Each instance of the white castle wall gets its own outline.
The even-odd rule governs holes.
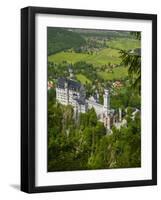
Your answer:
[[[88,100],[87,99],[88,109],[94,108],[98,118],[100,118],[103,112],[103,107],[104,109],[103,105],[102,105],[90,100]]]
[[[56,88],[56,98],[60,103],[64,105],[68,105],[69,101],[68,103],[68,90],[66,89]]]

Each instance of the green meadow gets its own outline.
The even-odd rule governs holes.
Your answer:
[[[120,57],[119,50],[114,49],[110,48],[105,48],[101,50],[92,54],[85,53],[65,52],[61,52],[48,56],[48,61],[57,63],[61,63],[64,61],[66,61],[73,64],[80,61],[85,61],[85,62],[93,64],[94,68],[98,68],[103,65],[108,65],[108,63],[115,64],[120,64],[120,60],[119,55]],[[109,72],[105,71],[103,72],[98,72],[98,75],[105,80],[120,79],[121,79],[127,76],[128,75],[127,70],[125,67],[118,67],[113,69],[113,72]],[[82,74],[76,74],[77,80],[78,80],[84,84],[87,83],[91,83],[91,80],[84,75]]]
[[[140,46],[140,41],[135,39],[129,38],[117,38],[113,40],[109,40],[107,43],[107,45],[111,48],[118,49],[127,50],[131,49],[140,48],[141,44]]]
[[[79,80],[82,84],[91,83],[91,79],[90,81],[85,75],[81,74],[77,74],[76,76],[77,80]]]
[[[128,69],[124,67],[116,67],[118,68],[114,68],[113,71],[114,72],[98,72],[98,75],[105,80],[122,79],[128,76]]]
[[[58,63],[62,63],[60,62],[66,61],[69,63],[73,63],[73,64],[80,61],[85,61],[85,62],[93,64],[95,66],[102,65],[110,63],[109,62],[113,64],[118,64],[120,63],[119,52],[118,50],[110,48],[105,48],[97,52],[91,53],[93,54],[84,53],[66,52],[61,52],[51,55],[48,57],[48,61]]]
[[[73,64],[77,62],[83,61],[87,63],[93,64],[94,68],[98,68],[104,65],[108,65],[110,62],[110,64],[119,65],[121,62],[120,53],[120,49],[124,50],[128,50],[138,48],[140,48],[140,41],[132,38],[115,38],[107,41],[106,43],[108,47],[105,47],[91,53],[87,52],[77,53],[74,51],[61,51],[48,56],[48,61],[51,62],[57,63],[61,63],[65,60],[67,63],[71,63]],[[97,71],[98,76],[104,79],[105,80],[111,80],[122,79],[128,76],[128,69],[122,66],[117,66],[112,69],[112,73],[107,70],[101,71]],[[84,84],[87,83],[91,83],[91,80],[84,75],[82,74],[77,74],[76,76],[77,80],[78,80]]]

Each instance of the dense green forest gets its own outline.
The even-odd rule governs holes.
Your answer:
[[[141,148],[140,125],[140,114],[137,115],[133,121],[131,117],[132,113],[129,108],[126,118],[127,122],[128,122],[126,127],[123,127],[119,130],[113,127],[113,132],[110,136],[106,134],[106,130],[103,124],[97,120],[97,117],[94,109],[89,110],[87,113],[81,114],[78,121],[74,121],[73,114],[73,110],[71,106],[63,106],[60,104],[53,104],[49,103],[48,108],[48,171],[64,171],[75,170],[96,169],[119,168],[140,167],[141,155]]]
[[[125,168],[141,166],[141,120],[140,116],[141,110],[141,96],[140,92],[141,86],[141,58],[140,54],[141,44],[141,34],[138,32],[107,31],[76,29],[53,28],[49,27],[48,30],[48,81],[54,85],[48,91],[48,172],[57,171],[84,170],[95,169]],[[95,95],[96,90],[99,94],[99,103],[103,105],[103,99],[104,89],[107,88],[110,90],[110,106],[117,112],[120,107],[122,109],[123,119],[127,123],[119,128],[112,126],[112,134],[107,134],[107,131],[102,122],[98,121],[96,113],[93,108],[89,110],[85,113],[81,113],[78,118],[75,118],[74,108],[70,105],[64,106],[56,101],[56,91],[57,79],[60,77],[69,77],[69,67],[73,72],[73,79],[83,84],[86,90],[86,98]],[[116,83],[120,83],[120,87],[115,87]],[[139,111],[134,115],[135,110]]]
[[[80,46],[84,44],[85,44],[85,40],[78,34],[61,28],[56,28],[48,27],[47,31],[48,45],[48,55],[67,49],[74,47],[75,48]]]

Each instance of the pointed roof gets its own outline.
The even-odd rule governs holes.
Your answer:
[[[58,77],[57,87],[60,88],[64,89],[65,88],[65,84],[67,84],[69,89],[72,90],[80,90],[81,86],[81,84],[80,83],[70,79],[68,79],[64,77],[60,77],[59,79]]]

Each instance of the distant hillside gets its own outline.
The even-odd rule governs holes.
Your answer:
[[[66,49],[79,47],[84,44],[85,44],[85,41],[83,37],[81,37],[79,33],[78,33],[63,29],[64,28],[56,28],[48,27],[47,32],[48,51],[48,55],[62,51]]]
[[[72,32],[76,32],[79,33],[84,36],[91,37],[89,36],[96,37],[104,37],[109,38],[122,37],[120,38],[124,37],[122,38],[126,37],[125,38],[129,37],[127,38],[131,37],[129,38],[133,37],[129,34],[131,33],[127,31],[114,31],[110,30],[90,29],[70,29],[74,31]]]

